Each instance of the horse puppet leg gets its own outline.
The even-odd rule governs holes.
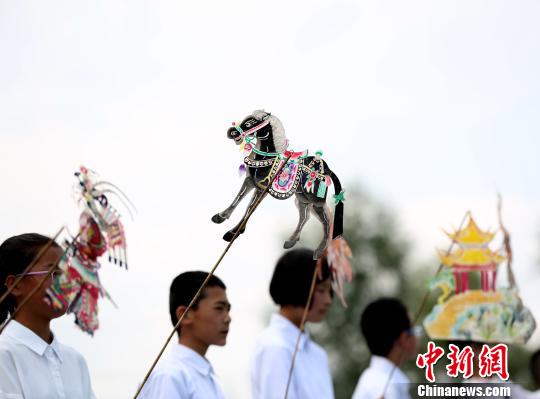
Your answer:
[[[223,222],[230,217],[233,212],[242,199],[251,191],[254,187],[252,180],[250,176],[246,176],[244,180],[240,190],[230,206],[223,211],[214,215],[211,220],[215,223],[219,224]]]
[[[302,230],[310,215],[310,211],[312,207],[310,203],[303,201],[297,194],[296,199],[296,205],[298,209],[299,213],[299,219],[298,224],[295,230],[288,240],[284,242],[283,249],[288,249],[293,247],[297,242],[299,240],[300,234]]]
[[[324,235],[319,245],[314,252],[314,256],[313,257],[315,260],[321,258],[323,254],[325,249],[327,248],[330,236],[330,228],[331,224],[330,221],[331,217],[330,212],[325,203],[320,204],[314,203],[313,206],[313,210],[318,219],[320,220],[323,227]]]
[[[249,204],[243,217],[240,221],[235,227],[224,234],[223,239],[228,242],[230,242],[236,233],[240,228],[245,218],[249,215],[256,203],[259,197],[262,193],[261,191],[257,190],[252,197]],[[241,230],[239,234],[242,234],[245,230],[246,226],[244,225]]]

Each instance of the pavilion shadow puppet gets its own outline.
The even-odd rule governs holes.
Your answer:
[[[245,154],[244,162],[240,167],[240,171],[247,173],[239,192],[229,207],[212,217],[212,222],[221,223],[230,217],[237,205],[250,191],[255,190],[245,214],[248,214],[267,185],[271,184],[268,191],[272,197],[282,200],[295,195],[299,214],[298,224],[294,232],[284,243],[284,249],[292,248],[299,239],[301,232],[312,211],[323,225],[323,238],[314,252],[314,259],[319,259],[328,245],[331,233],[334,239],[342,235],[343,231],[344,192],[338,178],[321,157],[322,153],[318,152],[313,156],[308,156],[307,151],[295,152],[288,150],[288,142],[282,124],[277,117],[262,110],[258,110],[247,116],[240,124],[235,124],[227,130],[227,137],[235,142]],[[334,183],[335,214],[332,224],[331,213],[326,204],[327,188]],[[229,242],[241,227],[241,222],[222,237]],[[280,174],[270,181],[272,177],[286,161]],[[242,228],[239,233],[243,233],[245,228]]]

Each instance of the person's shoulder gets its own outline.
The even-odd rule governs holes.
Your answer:
[[[13,354],[13,345],[4,341],[0,341],[0,363],[3,363],[8,359],[12,358]]]
[[[310,340],[311,348],[311,350],[317,354],[318,356],[323,357],[326,359],[327,359],[327,353],[325,349],[319,344],[316,342],[312,340]]]
[[[78,365],[87,368],[86,361],[83,355],[78,351],[72,347],[68,345],[64,344],[60,342],[57,342],[57,346],[60,352],[60,356],[62,356],[64,362],[66,362],[69,364]]]
[[[153,375],[162,377],[163,378],[176,378],[189,379],[190,374],[194,373],[194,369],[187,363],[180,358],[173,356],[170,352],[160,359],[152,373]]]
[[[159,380],[170,380],[181,381],[188,380],[189,372],[186,368],[181,366],[173,367],[156,366],[156,368],[152,371],[151,378]]]
[[[378,380],[387,378],[390,374],[382,370],[375,367],[369,366],[365,369],[364,369],[359,378],[359,382],[363,382],[378,381]]]
[[[67,356],[76,359],[84,359],[82,355],[82,354],[72,347],[61,342],[57,341],[56,344],[63,356]]]
[[[2,333],[1,335],[0,333],[0,348],[4,349],[5,348],[11,348],[16,345],[21,343],[10,336],[6,333]]]
[[[360,376],[355,390],[352,399],[362,398],[367,399],[373,398],[374,399],[381,397],[384,390],[385,392],[385,397],[394,398],[404,397],[398,387],[399,384],[395,384],[397,372],[394,372],[392,378],[392,383],[389,384],[390,373],[386,370],[376,367],[370,366],[363,370]]]
[[[286,338],[277,331],[267,328],[257,337],[251,360],[254,368],[258,368],[265,364],[289,363],[292,358],[294,350],[294,343],[288,342]]]
[[[182,398],[186,395],[191,395],[193,391],[190,378],[185,368],[179,367],[168,367],[158,363],[158,364],[151,374],[143,388],[139,396],[141,399],[158,398],[170,398],[175,397]]]
[[[192,369],[180,362],[175,362],[167,361],[168,359],[164,362],[160,362],[152,372],[149,381],[150,384],[164,385],[173,385],[179,387],[187,387],[190,385]]]
[[[261,333],[257,338],[255,346],[256,351],[262,351],[270,349],[281,349],[287,351],[294,349],[294,344],[291,344],[285,335],[280,330],[267,326]]]
[[[11,339],[11,338],[6,336],[2,334],[0,337],[0,358],[3,361],[9,358],[12,358],[17,351],[24,346],[23,344]]]
[[[386,381],[387,375],[380,370],[373,367],[366,367],[361,374],[358,380],[357,391],[368,392],[372,391],[384,386]]]
[[[1,335],[0,336],[0,352],[3,352],[11,350],[13,346],[13,342],[12,341],[8,339],[3,334]]]

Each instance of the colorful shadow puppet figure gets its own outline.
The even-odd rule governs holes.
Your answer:
[[[503,237],[502,248],[496,251],[489,247],[497,232],[481,230],[469,212],[466,216],[468,220],[466,226],[448,235],[456,246],[453,251],[438,252],[443,268],[430,284],[431,289],[439,288],[443,291],[437,303],[422,323],[431,340],[448,341],[446,375],[452,378],[462,378],[462,382],[479,384],[512,382],[508,368],[508,344],[526,344],[536,328],[536,322],[530,311],[521,300],[512,269],[512,250],[510,244],[510,235],[502,223],[501,210],[501,202],[499,202],[499,222]],[[444,349],[429,341],[427,353],[418,355],[416,365],[426,369],[426,379],[435,383],[434,363],[445,355]],[[515,399],[535,398],[535,394],[513,382],[511,397]],[[507,287],[497,286],[496,279],[500,264],[506,262]],[[493,398],[508,398],[508,393],[503,396],[492,395]]]
[[[85,332],[92,334],[98,329],[98,299],[100,295],[111,299],[99,280],[98,272],[101,266],[98,258],[109,251],[109,261],[127,267],[125,234],[119,213],[110,205],[107,194],[121,195],[121,191],[110,183],[97,180],[96,175],[82,166],[75,175],[80,181],[76,191],[78,201],[83,209],[79,222],[80,226],[78,234],[67,245],[69,246],[61,263],[63,273],[54,280],[52,286],[47,292],[47,302],[56,309],[67,309],[67,313],[73,313],[75,317],[75,323]],[[130,201],[124,196],[125,201]]]
[[[246,155],[239,171],[247,173],[240,190],[229,207],[212,217],[212,222],[221,223],[228,219],[240,201],[251,191],[255,190],[245,215],[249,213],[266,187],[270,184],[268,192],[272,197],[283,200],[295,196],[299,214],[298,224],[294,232],[284,244],[285,249],[292,248],[299,239],[301,231],[312,211],[322,223],[324,234],[320,243],[314,251],[314,259],[320,259],[332,235],[335,239],[343,234],[343,209],[344,193],[339,180],[321,157],[322,153],[318,152],[313,156],[308,156],[307,151],[295,152],[288,149],[288,143],[283,126],[277,117],[262,110],[258,110],[247,116],[240,124],[235,124],[227,130],[227,137],[235,142]],[[327,188],[334,183],[335,214],[332,228],[331,214],[326,204]],[[222,237],[229,242],[240,228],[242,221]],[[271,179],[279,171],[279,175]],[[243,233],[243,227],[239,233]]]
[[[444,269],[429,283],[430,288],[441,288],[442,294],[434,308],[424,321],[425,330],[431,339],[458,341],[469,341],[487,343],[526,343],[534,331],[536,323],[529,309],[522,304],[511,268],[511,248],[506,244],[506,251],[494,251],[488,246],[497,233],[481,230],[469,212],[467,224],[463,229],[448,235],[457,246],[452,252],[438,252]],[[499,264],[506,260],[508,264],[508,287],[496,287],[496,278]],[[479,287],[471,287],[472,275],[477,275],[480,280]]]

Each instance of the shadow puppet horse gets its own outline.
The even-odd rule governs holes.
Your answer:
[[[229,207],[212,217],[212,222],[221,223],[230,217],[237,205],[251,190],[256,189],[245,214],[250,212],[268,184],[270,184],[268,192],[275,198],[283,200],[295,195],[299,214],[298,224],[294,232],[284,244],[285,249],[293,247],[299,239],[301,231],[312,212],[316,215],[323,225],[324,236],[314,252],[314,260],[321,257],[329,242],[330,234],[333,233],[333,238],[341,237],[343,230],[343,209],[344,193],[338,178],[321,158],[321,153],[317,152],[315,156],[307,156],[307,151],[297,152],[287,151],[288,143],[282,124],[278,118],[259,109],[248,116],[238,125],[233,125],[227,132],[227,137],[242,147],[246,155],[241,170],[247,170],[247,174],[239,192]],[[326,205],[327,188],[333,183],[335,187],[335,214],[333,224],[330,220],[332,214]],[[229,242],[241,226],[241,222],[222,237]],[[273,181],[269,181],[286,161],[279,175]],[[244,227],[239,234],[244,232]]]

